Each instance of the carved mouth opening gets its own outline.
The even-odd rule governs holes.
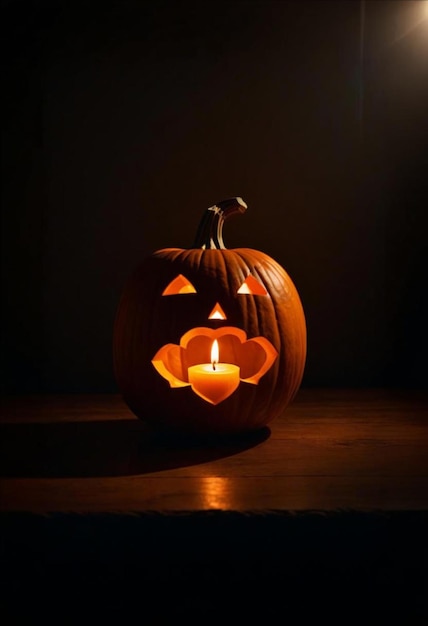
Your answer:
[[[270,368],[279,354],[269,340],[263,337],[247,338],[245,331],[235,327],[224,327],[217,329],[197,327],[183,334],[179,344],[165,344],[156,354],[152,360],[152,364],[161,376],[167,380],[172,388],[190,386],[196,394],[211,404],[217,404],[231,395],[239,385],[241,381],[257,385],[260,379]],[[214,341],[218,344],[218,362],[213,365],[212,352]]]

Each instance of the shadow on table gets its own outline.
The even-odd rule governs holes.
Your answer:
[[[25,423],[0,425],[0,476],[5,477],[49,478],[117,476],[142,474],[200,464],[236,454],[259,444],[271,435],[268,427],[244,435],[211,439],[198,439],[169,437],[154,433],[138,420],[110,421],[59,423]]]

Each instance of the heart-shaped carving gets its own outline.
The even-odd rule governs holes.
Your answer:
[[[190,385],[188,371],[189,367],[210,362],[211,349],[214,339],[219,342],[219,362],[236,365],[240,368],[240,380],[252,384],[258,384],[259,380],[270,368],[278,355],[277,351],[268,339],[261,337],[248,339],[245,331],[235,327],[224,327],[217,329],[198,327],[185,333],[180,340],[180,344],[167,344],[160,349],[153,358],[152,363],[161,376],[165,378],[173,388],[186,386]]]

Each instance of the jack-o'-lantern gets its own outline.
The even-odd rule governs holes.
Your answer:
[[[114,331],[114,366],[117,383],[125,401],[136,415],[159,429],[197,435],[237,433],[259,429],[281,414],[296,394],[302,379],[306,355],[306,327],[302,304],[294,284],[284,269],[268,255],[253,249],[242,248],[227,250],[223,243],[222,232],[224,221],[233,215],[245,212],[247,206],[241,198],[232,198],[210,207],[204,214],[192,249],[169,248],[160,250],[144,260],[125,285],[116,316]]]

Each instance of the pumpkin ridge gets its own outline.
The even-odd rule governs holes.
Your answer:
[[[282,284],[287,283],[287,288],[290,294],[290,306],[288,310],[284,311],[284,320],[281,321],[280,313],[281,309],[277,301],[277,295],[270,292],[274,306],[274,311],[276,323],[276,328],[282,329],[285,323],[288,331],[286,337],[287,341],[285,346],[282,332],[278,333],[281,348],[280,349],[281,355],[285,350],[302,355],[297,347],[296,337],[301,335],[300,330],[296,334],[296,323],[300,329],[299,316],[295,306],[300,307],[300,302],[293,301],[295,292],[295,287],[290,277],[284,269],[271,257],[265,255],[266,266],[262,269],[269,274],[273,273]],[[302,359],[288,359],[283,363],[284,371],[284,382],[288,381],[287,387],[290,389],[290,396],[294,396],[300,383],[302,375],[302,370],[299,364]],[[280,372],[278,369],[277,376],[281,384]],[[290,398],[286,398],[287,405]]]
[[[277,274],[282,273],[287,276],[290,293],[291,312],[293,315],[293,323],[297,317],[296,307],[299,307],[303,315],[303,310],[299,296],[292,280],[287,273],[282,267],[277,267]],[[303,374],[304,369],[301,364],[301,360],[294,362],[294,366],[291,372],[292,376],[292,385],[289,386],[292,391],[291,396],[293,398],[300,384]],[[305,341],[299,325],[293,324],[291,326],[294,330],[292,341],[302,350],[303,362],[303,366],[306,356]]]
[[[251,330],[251,336],[260,336],[260,321],[257,306],[254,297],[238,296],[240,299],[240,303],[243,308],[244,313],[243,316],[246,319],[250,319],[256,321]],[[246,410],[245,417],[246,421],[257,427],[257,425],[260,421],[260,412],[254,412],[253,404],[256,394],[256,390],[253,388],[251,401],[246,403]],[[243,253],[242,255],[242,248],[237,248],[232,251],[238,257],[242,267],[243,278],[244,280],[249,273],[253,273],[253,268],[254,264],[251,258],[249,261]]]
[[[125,401],[136,415],[159,429],[198,434],[238,433],[261,428],[278,416],[286,407],[298,390],[303,375],[306,355],[306,324],[298,292],[285,269],[271,257],[260,251],[245,247],[228,249],[221,245],[221,219],[242,212],[244,203],[235,198],[210,208],[202,229],[207,245],[184,248],[166,248],[156,251],[140,264],[125,287],[115,322],[113,355],[116,378]],[[260,375],[260,379],[251,384],[242,380],[237,389],[218,406],[211,405],[202,397],[197,396],[188,386],[172,388],[154,366],[152,360],[162,346],[176,344],[178,338],[192,331],[198,336],[198,328],[205,323],[217,332],[227,324],[246,333],[248,340],[257,337],[270,341],[278,354],[271,367]],[[195,285],[198,294],[192,297],[162,298],[165,286],[181,272]],[[249,273],[266,288],[266,295],[238,294],[238,289]],[[228,321],[206,322],[212,299],[223,305]],[[260,362],[261,355],[253,350],[240,350],[244,371],[248,372]],[[226,363],[238,352],[232,341],[225,341],[223,351]],[[205,355],[205,343],[195,344],[196,356],[187,355],[190,360]],[[169,363],[175,364],[176,354],[171,354]],[[179,379],[185,378],[186,369],[182,369]],[[185,359],[181,368],[188,368],[189,364]]]
[[[254,416],[252,420],[251,417],[253,410],[253,401],[255,393],[253,386],[246,383],[242,383],[247,386],[247,400],[244,405],[239,405],[237,412],[238,418],[241,423],[251,425],[253,428]],[[239,275],[238,282],[245,279],[247,270],[249,269],[248,265],[245,260],[238,254],[236,249],[226,250],[233,263],[233,272],[239,271]],[[228,275],[228,289],[234,299],[238,298],[238,304],[241,318],[248,320],[248,300],[245,296],[242,300],[241,296],[237,296],[235,286],[230,284],[230,280]],[[246,334],[250,337],[256,336],[251,331]]]
[[[269,271],[275,274],[278,279],[284,282],[284,278],[286,278],[287,285],[290,287],[288,274],[284,271],[282,267],[279,267],[277,263],[272,259],[272,261],[268,261],[269,267]],[[278,326],[281,326],[281,322],[280,318],[278,314],[279,312],[279,308],[275,306],[275,315]],[[285,374],[288,375],[288,373],[295,374],[294,369],[291,371],[288,364],[288,369],[285,370]],[[280,338],[281,344],[283,343],[283,339],[281,335]],[[292,376],[293,382],[293,388],[294,386],[294,380],[295,376]],[[289,313],[295,315],[292,309]],[[289,314],[285,317],[289,318]]]
[[[283,340],[280,319],[278,315],[278,308],[276,294],[273,293],[272,286],[272,281],[270,277],[271,271],[276,278],[280,278],[283,283],[283,277],[279,277],[278,265],[270,256],[262,254],[261,259],[259,254],[257,269],[257,273],[268,292],[272,307],[275,323],[273,326],[278,344],[278,351],[281,356],[283,353]],[[268,403],[275,407],[277,403],[277,397],[278,381],[280,381],[280,372],[282,367],[285,374],[287,365],[281,357],[272,375],[274,376]]]
[[[268,292],[269,297],[272,304],[272,308],[275,316],[275,328],[279,329],[280,326],[277,314],[277,308],[271,292],[270,285],[263,274],[260,270],[260,263],[256,271],[258,276]],[[273,377],[272,382],[270,389],[269,400],[269,406],[275,403],[276,390],[278,384],[279,372],[282,365],[282,358],[280,358],[279,361],[272,374]],[[280,356],[282,353],[282,340],[281,333],[277,330],[278,347],[277,349]]]
[[[294,363],[285,364],[284,371],[285,376],[290,376],[290,387],[293,391],[292,392],[293,395],[296,384],[297,379],[296,364]],[[283,283],[285,278],[287,278],[287,283],[290,288],[290,280],[287,274],[272,258],[272,262],[269,262],[269,268]],[[275,313],[277,321],[278,327],[281,327],[281,322],[277,312],[277,307],[275,307]],[[291,311],[293,318],[295,317],[294,310],[292,306]],[[283,342],[283,338],[280,336],[281,345]],[[294,336],[291,340],[295,341]]]

